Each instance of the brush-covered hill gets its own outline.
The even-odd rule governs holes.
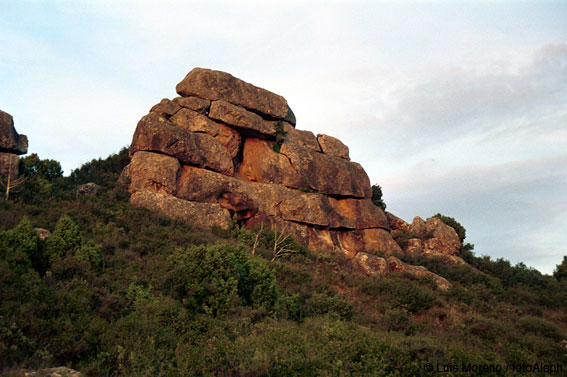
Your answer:
[[[24,183],[12,190],[9,199],[0,201],[0,370],[2,376],[23,376],[25,370],[67,366],[87,376],[441,376],[487,375],[496,376],[541,375],[566,375],[567,359],[567,283],[558,266],[557,279],[521,265],[512,266],[508,261],[475,256],[471,251],[462,250],[460,256],[469,264],[453,266],[432,257],[399,255],[405,262],[423,266],[448,280],[453,286],[443,291],[430,279],[403,274],[368,276],[350,259],[338,253],[315,253],[272,230],[247,230],[236,223],[229,229],[201,230],[184,221],[174,220],[129,204],[125,183],[115,183],[129,161],[126,149],[103,160],[93,160],[63,178],[59,163],[33,155],[20,159],[20,174],[27,177]]]

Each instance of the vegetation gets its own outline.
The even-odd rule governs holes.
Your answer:
[[[372,188],[372,202],[377,206],[383,210],[385,211],[387,206],[386,205],[382,198],[383,195],[381,186],[376,184],[371,186],[371,190]]]
[[[127,160],[125,150],[106,159],[93,160],[67,176],[39,172],[45,161],[38,159],[32,164],[38,171],[7,201],[0,202],[0,375],[16,375],[16,370],[66,365],[91,376],[429,376],[427,365],[485,366],[530,365],[537,363],[567,367],[567,281],[561,278],[565,260],[553,278],[520,264],[513,266],[507,261],[476,256],[470,251],[462,255],[470,265],[450,266],[437,259],[414,256],[399,256],[409,262],[422,265],[453,282],[450,291],[440,291],[429,281],[399,274],[371,278],[361,273],[345,256],[312,252],[270,229],[247,230],[235,224],[233,229],[204,231],[129,205],[124,188],[115,183]],[[99,195],[75,195],[76,186],[91,181],[105,188]],[[52,237],[41,241],[34,227],[52,230]],[[491,376],[542,375],[546,373],[524,374],[501,370]],[[453,369],[439,375],[458,376],[467,375]],[[277,241],[280,249],[289,251],[274,259]]]

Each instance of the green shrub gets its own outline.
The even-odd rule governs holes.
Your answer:
[[[523,316],[518,322],[518,326],[526,333],[530,333],[550,338],[557,341],[560,341],[566,337],[565,333],[559,326],[554,323],[544,319],[532,316]]]
[[[218,244],[206,246],[196,246],[183,250],[178,250],[168,258],[167,276],[165,285],[166,291],[185,303],[186,307],[194,311],[202,311],[215,316],[226,313],[230,308],[240,304],[261,307],[271,310],[277,301],[277,286],[275,277],[262,260],[252,258],[241,245],[237,247],[225,244]]]
[[[308,299],[307,308],[311,316],[330,314],[338,318],[346,320],[352,319],[353,313],[353,306],[341,296],[331,296],[321,293],[315,293]]]

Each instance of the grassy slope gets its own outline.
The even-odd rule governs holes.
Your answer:
[[[250,256],[255,234],[235,226],[232,231],[203,231],[128,205],[126,192],[113,186],[125,161],[123,152],[106,160],[90,162],[70,177],[38,183],[31,180],[10,202],[0,202],[0,345],[0,369],[7,376],[16,368],[67,365],[93,376],[184,376],[188,375],[257,376],[428,375],[427,363],[456,365],[459,371],[463,364],[502,365],[540,362],[567,366],[567,351],[560,342],[567,337],[567,289],[552,279],[522,266],[466,255],[473,267],[449,267],[434,260],[404,257],[409,261],[424,265],[455,283],[449,292],[439,292],[431,282],[400,275],[373,278],[360,273],[348,260],[336,255],[312,253],[296,245],[289,245],[298,253],[272,261],[273,234],[263,233],[256,256]],[[80,228],[80,247],[73,251],[32,238],[24,224],[10,232],[27,216],[32,226],[46,228],[53,232],[61,216],[68,215]],[[106,187],[99,196],[76,196],[73,190],[77,184],[93,180]],[[493,375],[515,375],[505,371]],[[464,375],[454,370],[447,375]]]

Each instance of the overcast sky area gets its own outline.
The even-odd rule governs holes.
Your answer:
[[[60,161],[66,175],[86,161],[112,154],[130,143],[137,122],[159,99],[176,97],[175,86],[194,66],[226,71],[246,81],[284,96],[297,116],[297,128],[338,137],[349,146],[351,159],[361,163],[373,183],[381,184],[388,210],[409,222],[417,215],[425,219],[438,212],[456,218],[467,230],[467,241],[475,244],[475,253],[522,263],[550,274],[567,252],[567,1],[558,1],[240,1],[52,1],[0,0],[0,109],[13,115],[17,131],[29,136],[29,153]]]

